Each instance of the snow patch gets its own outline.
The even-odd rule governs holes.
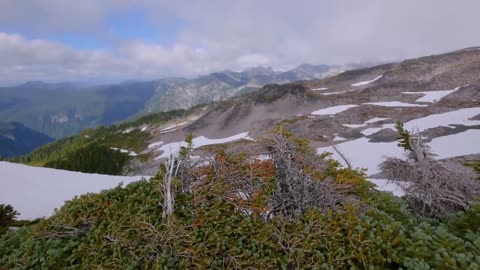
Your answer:
[[[364,122],[366,124],[370,124],[375,123],[381,121],[387,120],[391,118],[382,118],[376,117],[371,119],[370,119]]]
[[[244,132],[242,133],[225,138],[215,139],[210,139],[203,136],[197,137],[192,140],[194,149],[204,146],[209,145],[222,144],[235,141],[244,139],[245,140],[254,140],[248,136],[248,132]],[[166,144],[157,149],[163,151],[163,153],[155,158],[157,160],[163,158],[168,158],[171,156],[177,156],[182,146],[187,146],[187,143],[183,141],[184,142],[177,142]]]
[[[471,118],[479,114],[480,114],[480,107],[474,107],[472,108],[466,108],[444,113],[431,115],[421,118],[415,119],[405,123],[404,125],[407,130],[411,130],[415,129],[421,132],[421,131],[441,126],[458,125],[471,126],[480,124],[480,120],[468,120]]]
[[[311,89],[314,91],[322,91],[330,89],[328,88],[323,87],[319,88]]]
[[[136,152],[125,149],[116,148],[114,147],[109,148],[113,150],[120,151],[122,153],[126,153],[130,156],[137,156],[137,153]]]
[[[135,129],[133,128],[129,127],[131,128],[127,128],[127,129],[121,132],[124,134],[126,134],[131,132]]]
[[[24,165],[5,162],[0,162],[0,203],[11,204],[20,214],[19,219],[34,219],[40,217],[47,217],[53,214],[54,208],[60,208],[66,200],[71,200],[73,197],[92,192],[99,192],[102,190],[116,187],[119,183],[127,184],[141,179],[141,176],[116,176],[84,173],[46,168],[34,167]]]
[[[395,196],[400,197],[405,195],[405,192],[403,188],[400,184],[396,184],[394,181],[390,181],[386,179],[375,179],[369,178],[368,181],[373,183],[377,186],[376,189],[381,191],[390,192]]]
[[[415,104],[407,103],[396,101],[389,101],[387,102],[379,102],[363,103],[365,104],[378,106],[391,107],[426,107],[429,105]]]
[[[347,90],[345,91],[333,92],[325,93],[321,93],[321,95],[332,95],[345,93],[355,91],[357,90]]]
[[[382,78],[383,75],[380,75],[371,80],[363,81],[352,84],[350,85],[353,86],[363,86],[371,83],[381,78]]]
[[[452,90],[446,90],[432,91],[412,92],[401,92],[404,94],[423,94],[423,96],[415,101],[416,102],[427,102],[431,103],[436,102],[440,100],[444,97],[460,89],[460,87],[458,87]]]
[[[340,106],[336,106],[330,107],[312,112],[311,114],[314,115],[330,115],[342,112],[347,110],[351,108],[357,107],[359,105],[338,105]]]
[[[357,128],[366,126],[368,124],[342,124],[342,126],[350,128]]]
[[[366,138],[361,138],[356,140],[338,144],[336,146],[349,160],[353,167],[367,168],[370,175],[380,172],[377,167],[382,161],[384,156],[388,156],[402,158],[404,155],[404,150],[397,146],[397,142],[381,143],[372,143]],[[451,135],[434,138],[428,145],[432,146],[432,151],[438,156],[434,157],[440,159],[479,153],[480,151],[480,144],[477,142],[480,137],[480,130],[474,129]],[[468,119],[480,113],[480,107],[475,108],[468,108],[446,113],[427,116],[423,118],[415,119],[404,124],[405,128],[409,130],[416,129],[420,131],[440,126],[446,125],[457,124],[466,126],[479,125],[480,121]],[[331,147],[317,148],[318,154],[327,151],[333,153],[333,157],[345,165],[346,164],[339,154]],[[380,128],[367,129],[361,132],[365,135],[370,135],[384,128],[393,128],[394,124],[387,124]]]
[[[159,142],[152,143],[148,145],[148,148],[154,148],[163,144],[163,141],[159,141]]]

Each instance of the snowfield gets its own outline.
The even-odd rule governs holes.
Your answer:
[[[401,158],[405,158],[405,153],[402,149],[398,147],[397,142],[377,143],[371,143],[367,137],[337,144],[336,147],[346,157],[353,168],[366,168],[368,176],[379,172],[378,166],[386,156]],[[432,148],[432,152],[436,155],[435,158],[440,159],[450,158],[460,156],[480,153],[480,129],[471,129],[459,133],[440,137],[434,138],[427,144]],[[441,126],[449,126],[454,125],[469,126],[480,125],[480,120],[470,120],[470,118],[480,114],[480,107],[466,108],[455,111],[444,113],[431,115],[406,122],[404,125],[407,130],[415,130],[422,131]],[[333,153],[333,158],[338,160],[346,167],[346,163],[341,157],[332,147],[322,147],[317,149],[317,153],[329,152]],[[363,129],[362,133],[367,136],[375,133],[385,128],[389,128],[394,129],[394,124],[386,124],[381,127]],[[396,189],[395,184],[384,185],[378,189],[391,191],[398,195],[401,190]],[[377,184],[386,180],[372,179],[368,179]]]
[[[342,154],[346,156],[351,165],[356,168],[366,168],[368,176],[379,173],[378,166],[383,160],[385,156],[403,158],[405,152],[401,148],[397,146],[397,142],[381,143],[371,143],[368,138],[362,138],[338,144],[336,146]],[[432,151],[436,156],[437,159],[441,159],[473,154],[480,153],[480,144],[477,142],[480,137],[480,130],[467,130],[467,131],[456,134],[435,138],[427,144],[432,147]],[[316,148],[318,153],[329,152],[333,153],[333,157],[346,166],[345,162],[337,152],[331,147]]]
[[[354,107],[356,107],[359,105],[338,105],[340,106],[336,106],[330,107],[312,112],[311,114],[314,115],[331,115],[342,112]]]
[[[429,105],[413,104],[396,101],[389,101],[387,102],[379,102],[363,103],[365,104],[378,106],[391,107],[426,107]]]
[[[377,166],[382,160],[382,155],[402,157],[403,150],[397,147],[397,142],[385,143],[371,143],[365,138],[361,138],[356,140],[339,144],[337,146],[351,161],[353,166],[367,168],[370,174],[374,174],[378,172]],[[434,152],[440,158],[446,158],[477,153],[480,152],[480,145],[477,140],[480,138],[480,130],[467,130],[467,131],[452,135],[434,138],[429,144]],[[480,121],[476,120],[469,120],[480,113],[480,107],[473,108],[467,108],[440,114],[436,114],[421,118],[415,119],[405,123],[404,126],[407,130],[415,130],[422,131],[440,126],[459,125],[468,126],[479,125]],[[394,124],[386,124],[379,128],[369,128],[362,131],[363,134],[367,136],[377,132],[384,128],[394,128]],[[338,154],[330,147],[318,148],[319,153],[326,151],[334,153],[334,157],[343,162]],[[369,153],[365,157],[364,153]]]
[[[417,92],[401,92],[404,94],[423,94],[423,96],[415,101],[416,102],[427,102],[431,103],[436,102],[440,100],[444,97],[460,89],[460,87],[458,87],[452,90],[429,91]]]
[[[28,166],[19,164],[4,162],[0,162],[0,203],[11,204],[20,214],[19,219],[34,219],[40,217],[47,217],[53,214],[54,208],[60,208],[66,200],[70,200],[76,196],[99,191],[115,187],[121,183],[126,184],[142,179],[141,175],[132,177],[91,174],[46,168]]]
[[[371,119],[370,119],[364,122],[364,124],[370,124],[375,123],[381,121],[387,120],[391,118],[382,118],[376,117]]]
[[[244,132],[242,133],[225,138],[215,139],[210,139],[203,136],[198,137],[193,139],[193,147],[196,148],[209,145],[222,144],[235,141],[242,140],[254,140],[248,136],[248,132]],[[155,151],[163,150],[163,153],[155,158],[157,160],[163,158],[168,158],[171,156],[177,156],[182,146],[187,146],[186,142],[182,141],[183,142],[176,142],[163,145]]]
[[[355,87],[358,86],[363,86],[371,83],[381,78],[382,78],[383,75],[379,75],[381,76],[378,76],[371,80],[363,81],[352,84],[350,85]]]

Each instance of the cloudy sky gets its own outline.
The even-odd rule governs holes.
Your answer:
[[[206,1],[120,0],[1,0],[0,5],[0,85],[13,84],[31,80],[60,81],[87,81],[96,82],[132,79],[152,79],[170,76],[194,76],[224,69],[240,70],[248,67],[260,65],[283,69],[303,63],[322,64],[335,64],[379,61],[383,62],[449,51],[480,44],[480,0],[451,1],[447,0],[408,0],[396,1],[374,0],[299,0],[293,1],[271,0],[210,0]]]

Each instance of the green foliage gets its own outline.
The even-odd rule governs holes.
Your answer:
[[[465,162],[465,166],[471,167],[476,172],[480,175],[480,161],[476,160],[477,161],[469,161]],[[479,178],[480,180],[480,177]]]
[[[87,129],[75,136],[65,138],[43,146],[27,155],[13,158],[9,161],[38,166],[92,173],[113,174],[121,174],[124,170],[124,165],[133,157],[112,148],[121,149],[126,149],[138,153],[144,151],[148,145],[148,141],[151,136],[148,132],[142,131],[138,128],[144,125],[158,125],[179,117],[183,117],[191,113],[199,107],[195,107],[190,110],[179,110],[168,112],[164,112],[143,116],[135,120],[108,127],[99,127],[95,129]],[[150,159],[149,155],[144,154],[136,157],[144,161]]]
[[[185,141],[187,145],[188,146],[182,146],[180,147],[179,156],[182,159],[187,158],[188,154],[190,153],[193,148],[193,135],[194,134],[190,133],[186,135]]]
[[[410,143],[411,142],[410,137],[411,137],[409,131],[407,131],[404,127],[403,123],[401,121],[397,121],[395,128],[397,129],[398,135],[397,139],[399,142],[398,141],[398,146],[403,148],[406,151],[412,151],[412,147]]]
[[[9,232],[0,238],[0,267],[11,269],[202,269],[208,268],[305,269],[478,269],[480,262],[480,204],[475,204],[467,211],[443,220],[425,218],[412,214],[402,200],[389,194],[373,190],[369,186],[359,190],[357,195],[363,204],[343,204],[335,211],[321,212],[314,208],[304,213],[297,219],[285,219],[278,215],[267,221],[262,213],[275,177],[275,168],[271,161],[256,161],[250,165],[244,163],[246,156],[221,151],[216,156],[220,172],[208,167],[198,168],[207,181],[190,193],[179,193],[176,197],[175,211],[171,219],[162,220],[162,208],[158,205],[162,198],[158,187],[162,180],[161,175],[96,194],[83,195],[68,202],[50,218],[15,232]],[[224,176],[231,174],[240,175],[254,173],[265,182],[251,206],[240,199],[232,200],[225,192],[231,189]],[[327,173],[343,183],[365,182],[361,173],[345,169],[338,169],[333,162]],[[251,214],[239,211],[239,207],[250,207]],[[75,233],[85,229],[85,233]]]
[[[12,206],[10,205],[0,204],[0,235],[4,233],[8,228],[8,227],[12,225],[15,220],[15,218],[18,214],[18,212],[14,210]]]

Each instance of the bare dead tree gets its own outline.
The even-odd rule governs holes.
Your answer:
[[[327,167],[326,163],[315,158],[315,155],[306,155],[300,154],[297,150],[297,146],[291,139],[279,134],[271,134],[266,141],[268,150],[273,159],[276,169],[276,180],[277,186],[270,200],[269,204],[273,214],[279,213],[288,218],[295,218],[302,214],[306,210],[312,208],[317,208],[323,210],[330,209],[334,209],[340,204],[349,200],[353,201],[355,200],[345,195],[335,187],[334,179],[330,178],[320,181],[314,180],[311,175],[305,173],[304,168],[308,166],[316,170],[321,170]]]
[[[184,163],[187,163],[190,158],[190,153],[193,148],[193,134],[188,134],[185,141],[187,144],[187,146],[181,146],[177,157],[171,154],[170,153],[170,157],[163,163],[164,169],[163,179],[162,183],[159,187],[159,191],[161,192],[163,199],[163,204],[161,204],[163,210],[162,214],[162,218],[165,218],[169,216],[174,213],[175,197],[174,187],[173,184],[175,179],[181,180],[181,178],[177,178],[179,171],[185,168]]]
[[[351,169],[352,167],[350,161],[348,159],[343,153],[334,143],[330,138],[329,141],[329,142],[331,146],[345,162],[346,163],[348,168]]]
[[[174,196],[172,189],[172,183],[174,178],[178,172],[179,164],[176,164],[176,159],[171,155],[169,159],[164,162],[165,172],[163,178],[163,185],[161,185],[161,191],[163,195],[163,201],[162,208],[163,206],[162,219],[170,215],[174,212],[174,205],[175,201]]]
[[[480,183],[464,171],[453,170],[446,166],[443,162],[435,160],[429,146],[425,142],[421,135],[417,132],[409,135],[409,146],[407,160],[389,157],[382,162],[379,167],[383,176],[402,185],[405,191],[405,198],[410,207],[416,212],[422,215],[430,217],[450,214],[464,209],[469,206],[474,199],[480,195]]]

